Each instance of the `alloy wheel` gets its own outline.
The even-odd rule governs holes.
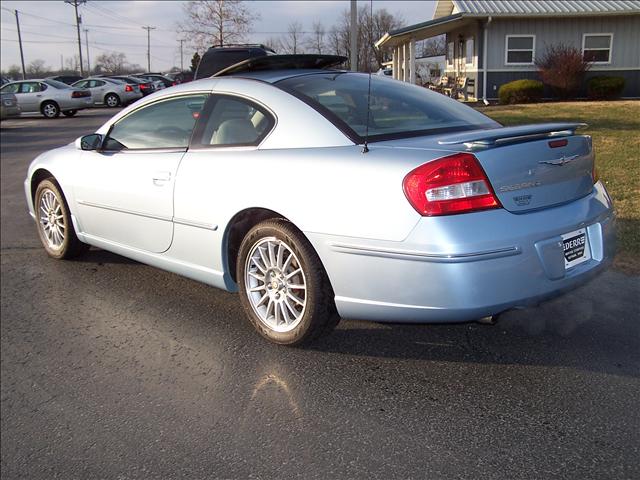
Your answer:
[[[51,189],[45,189],[40,196],[39,207],[39,221],[41,230],[50,248],[55,249],[60,249],[64,243],[66,231],[66,226],[62,209],[61,203],[56,194]]]
[[[245,292],[254,311],[262,323],[270,329],[276,332],[287,332],[293,330],[301,321],[305,312],[307,301],[307,291],[306,276],[301,264],[291,247],[281,240],[273,236],[261,239],[252,246],[246,260],[245,271]]]

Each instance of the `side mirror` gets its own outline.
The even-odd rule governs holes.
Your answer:
[[[102,146],[103,136],[99,134],[89,134],[76,139],[75,144],[76,148],[87,151],[93,151],[97,150]]]

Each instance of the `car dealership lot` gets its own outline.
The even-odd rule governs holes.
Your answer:
[[[91,132],[116,111],[112,110],[81,111],[76,117],[47,120],[36,117],[2,121],[2,175],[1,460],[2,478],[143,478],[152,477],[449,478],[632,478],[640,476],[640,317],[638,310],[640,279],[611,270],[583,288],[534,310],[507,313],[496,327],[475,324],[409,326],[343,321],[334,333],[305,350],[276,347],[259,338],[245,318],[236,296],[96,249],[78,261],[60,262],[49,259],[41,248],[23,197],[22,184],[28,163],[37,154]]]

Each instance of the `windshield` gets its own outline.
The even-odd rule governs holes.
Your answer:
[[[71,88],[69,85],[59,81],[51,79],[44,79],[43,82],[55,88],[60,89],[66,89]]]
[[[422,135],[431,133],[500,127],[497,123],[475,110],[445,96],[414,85],[375,75],[371,76],[370,112],[367,116],[367,98],[369,75],[343,72],[328,72],[290,78],[277,82],[278,86],[292,93],[305,101],[322,113],[353,139],[360,142],[367,133],[367,117],[368,117],[368,137],[371,141]]]

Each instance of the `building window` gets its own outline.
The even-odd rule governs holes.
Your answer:
[[[584,34],[583,37],[582,48],[584,60],[596,63],[607,64],[611,62],[611,50],[613,34],[608,33],[604,34]]]
[[[472,65],[473,63],[474,51],[474,39],[475,38],[471,37],[466,39],[466,60],[465,60],[467,65]]]
[[[535,55],[535,35],[506,35],[505,65],[531,65],[534,63]]]
[[[447,64],[452,65],[453,65],[454,61],[454,42],[449,42],[447,45]]]

